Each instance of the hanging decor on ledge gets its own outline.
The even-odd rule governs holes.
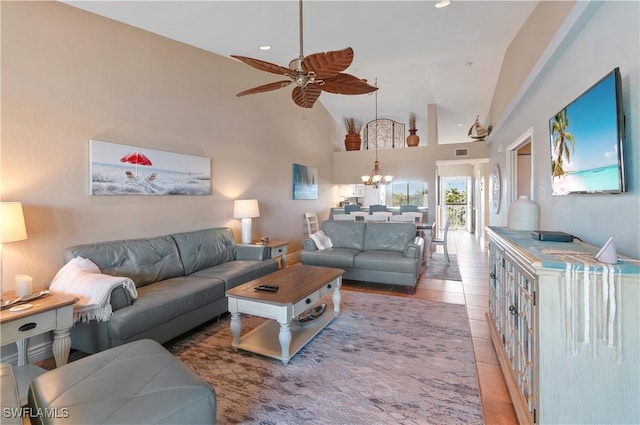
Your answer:
[[[388,149],[405,147],[405,124],[386,118],[378,118],[368,122],[365,126],[363,132],[363,149],[372,149],[376,146],[381,149]]]
[[[344,117],[343,119],[347,133],[345,137],[345,150],[349,151],[354,150],[360,150],[362,142],[360,133],[362,129],[363,122],[353,117]]]
[[[484,141],[486,137],[490,135],[492,130],[492,125],[489,125],[487,129],[480,125],[479,120],[479,116],[478,114],[474,123],[470,128],[468,132],[468,136],[476,141]]]
[[[375,148],[375,157],[374,168],[369,176],[363,175],[362,180],[365,185],[370,185],[377,189],[380,185],[384,185],[390,183],[394,177],[390,175],[384,175],[381,170],[379,165],[378,154],[377,155],[378,149],[378,119],[377,90],[375,93],[375,134],[374,138]],[[377,77],[375,83],[377,89]]]
[[[417,118],[416,114],[413,112],[411,112],[409,118],[409,131],[410,135],[406,139],[407,146],[412,147],[418,146],[420,141],[420,137],[416,134],[417,132],[416,124]]]

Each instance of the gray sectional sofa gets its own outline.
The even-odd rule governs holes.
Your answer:
[[[148,338],[164,343],[227,311],[228,303],[224,291],[277,270],[279,266],[275,260],[268,258],[267,248],[261,246],[236,244],[230,228],[213,228],[146,239],[133,239],[90,244],[68,248],[65,252],[65,262],[79,256],[90,259],[99,267],[102,274],[132,278],[139,296],[134,301],[123,287],[115,288],[111,293],[111,302],[113,313],[108,321],[77,322],[71,330],[72,347],[86,353],[93,353],[140,339]]]
[[[422,252],[424,248],[424,239],[416,235],[416,224],[403,222],[387,223],[339,221],[325,221],[322,226],[322,231],[330,238],[333,247],[319,250],[313,239],[304,239],[304,249],[300,256],[302,264],[339,268],[345,271],[343,278],[354,280],[406,286],[409,293],[414,293],[422,267]]]

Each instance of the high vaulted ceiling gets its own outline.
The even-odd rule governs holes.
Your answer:
[[[304,54],[343,49],[349,45],[356,51],[353,63],[345,72],[378,84],[378,118],[390,118],[407,124],[410,111],[417,113],[419,134],[426,137],[427,105],[437,104],[437,128],[439,143],[456,143],[470,141],[466,133],[478,114],[481,123],[485,125],[505,51],[539,1],[471,1],[453,0],[446,8],[435,8],[435,1],[422,0],[404,1],[362,1],[304,0]],[[285,66],[299,54],[298,0],[228,1],[91,1],[83,0],[64,3],[227,57],[232,54],[247,56]],[[375,96],[365,94],[352,96],[323,93],[319,100],[339,123],[344,116],[353,116],[367,122],[375,117]],[[256,74],[264,74],[258,81],[232,81],[238,92],[259,84],[283,79],[277,75],[255,70]],[[257,48],[263,45],[272,45],[271,50],[263,51]],[[271,96],[268,92],[251,96]]]

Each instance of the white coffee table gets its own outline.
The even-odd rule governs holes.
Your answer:
[[[226,292],[231,318],[232,345],[235,350],[240,349],[260,354],[280,360],[286,365],[292,357],[333,320],[340,312],[341,288],[343,270],[339,269],[301,265],[297,265],[281,269],[273,273],[241,285]],[[300,314],[318,304],[322,297],[331,292],[333,309],[328,308],[318,319],[307,322],[302,322],[296,319]],[[242,328],[241,313],[270,319],[249,332],[245,335],[241,335]],[[274,285],[279,287],[278,292],[264,292],[254,290],[260,285]]]

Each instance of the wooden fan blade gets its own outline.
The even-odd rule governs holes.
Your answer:
[[[289,80],[285,80],[283,81],[279,81],[259,86],[249,89],[243,91],[237,94],[237,97],[252,94],[260,93],[275,90],[280,88],[285,87],[293,82]]]
[[[377,90],[379,88],[377,87],[369,85],[364,79],[360,79],[349,74],[341,73],[333,77],[324,79],[324,84],[317,86],[323,91],[338,94],[349,95],[353,95],[369,93]]]
[[[350,46],[342,50],[318,53],[312,54],[304,58],[302,63],[302,67],[305,73],[311,71],[316,73],[316,79],[323,79],[335,76],[348,68],[352,63],[354,55],[353,49]]]
[[[321,94],[321,90],[313,86],[308,86],[305,88],[295,87],[292,92],[292,98],[295,103],[299,106],[305,108],[312,108],[314,104]]]
[[[272,73],[282,75],[287,75],[295,79],[296,73],[288,68],[283,67],[275,64],[260,60],[252,58],[242,56],[234,55],[230,56],[239,60],[248,65],[260,70]]]

